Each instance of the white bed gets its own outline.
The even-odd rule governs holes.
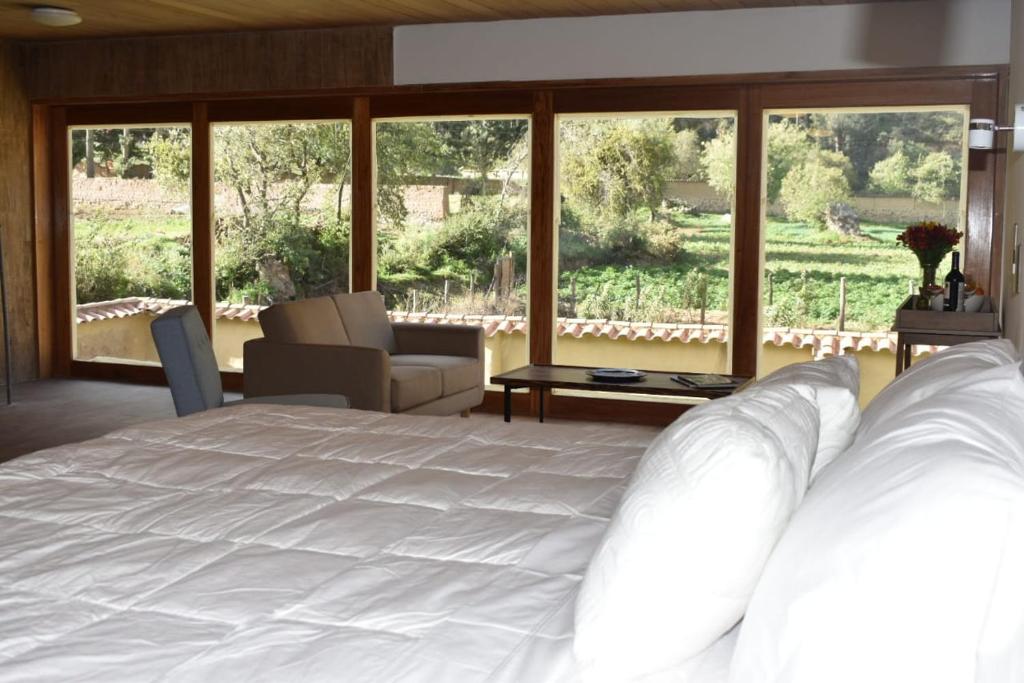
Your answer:
[[[641,427],[490,422],[253,404],[126,429],[97,440],[36,453],[0,466],[0,673],[1,681],[44,680],[230,680],[458,681],[577,681],[572,654],[573,607],[578,584],[632,470],[657,430]],[[730,634],[675,676],[675,680],[708,683],[725,680],[733,639]]]

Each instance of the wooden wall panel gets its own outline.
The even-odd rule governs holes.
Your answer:
[[[0,41],[0,151],[0,227],[2,231],[12,346],[12,367],[15,381],[35,379],[38,374],[34,264],[33,206],[31,164],[31,131],[32,112],[23,78],[21,56],[16,47]],[[0,383],[3,383],[4,358],[0,357]]]
[[[325,90],[349,87],[391,85],[392,79],[392,30],[387,27],[354,27],[329,29],[272,31],[35,43],[24,44],[30,98],[40,100],[81,98],[86,100],[153,97],[183,95],[249,94]]]
[[[53,178],[51,148],[51,119],[49,106],[35,104],[32,108],[32,184],[34,208],[36,305],[38,345],[38,374],[40,378],[52,377],[54,370],[54,359],[55,321],[57,316],[58,302],[53,285],[55,277],[54,253],[55,248],[53,210]]]

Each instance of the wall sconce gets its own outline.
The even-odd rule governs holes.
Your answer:
[[[998,126],[994,119],[979,118],[969,119],[968,143],[969,149],[984,150],[992,150],[994,146],[996,133],[1006,131],[1014,131],[1013,146],[1013,151],[1024,151],[1024,104],[1017,104],[1014,108],[1014,126]]]

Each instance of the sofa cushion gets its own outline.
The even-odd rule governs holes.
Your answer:
[[[348,333],[352,345],[381,349],[391,353],[396,352],[396,342],[382,297],[377,291],[365,291],[352,293],[336,294],[331,297]]]
[[[820,427],[817,450],[811,476],[813,480],[821,470],[831,462],[852,443],[860,420],[861,413],[858,400],[860,381],[859,363],[854,355],[834,356],[821,360],[795,364],[783,367],[758,381],[757,386],[790,385],[800,384],[812,387],[815,391],[815,401],[820,413]]]
[[[771,550],[806,492],[817,441],[819,416],[811,388],[799,385],[755,387],[734,396],[704,403],[686,412],[651,444],[639,464],[604,537],[589,566],[576,603],[574,651],[586,681],[632,681],[648,675],[667,674],[715,642],[740,620]]]
[[[745,615],[732,665],[731,680],[847,683],[905,681],[998,683],[1023,680],[1024,662],[1024,490],[1024,432],[1019,428],[1024,409],[1024,381],[1011,363],[966,375],[942,392],[902,410],[886,429],[859,436],[852,447],[821,472],[770,558]]]
[[[441,372],[442,382],[442,392],[445,397],[467,390],[483,386],[483,368],[478,359],[469,357],[419,354],[396,354],[391,356],[392,366],[425,366],[437,368]]]
[[[393,365],[391,369],[390,388],[391,411],[396,412],[401,412],[442,397],[442,380],[441,371],[435,367],[411,365],[397,366]]]
[[[348,345],[350,341],[345,327],[334,303],[328,297],[319,297],[299,301],[278,303],[260,312],[258,318],[265,337],[268,341],[280,343],[294,343]]]

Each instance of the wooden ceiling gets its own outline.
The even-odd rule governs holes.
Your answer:
[[[38,0],[0,0],[0,37],[27,40],[46,40],[128,35],[138,35],[377,24],[389,25],[570,16],[590,16],[654,12],[836,4],[852,4],[868,0]],[[83,18],[82,24],[67,28],[48,28],[34,23],[29,16],[31,5],[47,3],[76,10]]]

